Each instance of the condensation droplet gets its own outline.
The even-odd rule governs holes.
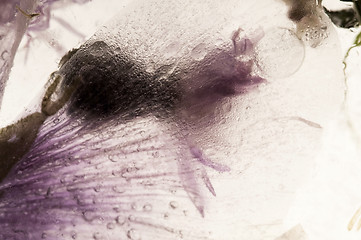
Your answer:
[[[178,207],[178,203],[174,201],[171,201],[169,204],[172,209],[176,209]]]
[[[206,44],[205,43],[201,43],[197,45],[197,46],[193,48],[191,52],[191,56],[194,60],[199,61],[203,60],[207,54]]]
[[[127,237],[132,240],[140,240],[141,238],[139,232],[134,229],[130,229],[127,233]]]
[[[46,239],[47,238],[47,234],[46,233],[42,233],[41,237],[42,239]]]

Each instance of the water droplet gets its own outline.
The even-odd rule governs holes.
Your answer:
[[[111,222],[107,224],[107,228],[110,229],[110,230],[115,228],[115,224]]]
[[[3,60],[8,60],[9,56],[10,56],[9,52],[5,50],[5,51],[2,52],[1,57]]]
[[[134,210],[139,211],[140,209],[139,205],[138,204],[134,202],[134,203],[131,204],[131,208]]]
[[[96,217],[94,222],[96,223],[94,224],[99,224],[99,225],[103,224],[105,220],[104,219],[102,216],[98,216]]]
[[[117,224],[122,225],[124,225],[126,221],[126,218],[124,216],[118,215],[120,216],[116,217],[116,220]]]
[[[41,237],[42,239],[46,239],[47,238],[47,234],[46,233],[42,233]]]
[[[164,57],[168,58],[172,57],[175,57],[177,53],[181,48],[181,44],[178,43],[178,42],[174,42],[172,43],[166,47],[164,55]]]
[[[94,191],[96,192],[100,192],[102,186],[99,184],[98,185],[94,187]]]
[[[150,73],[154,73],[156,70],[156,63],[152,61],[150,61],[147,65],[147,66],[145,70],[146,72]]]
[[[101,202],[95,195],[92,200],[92,203],[95,204],[101,203]]]
[[[128,218],[129,221],[134,222],[136,221],[136,217],[133,215],[129,215]]]
[[[117,47],[114,51],[115,54],[121,54],[122,52],[120,47]]]
[[[164,219],[168,219],[169,217],[169,215],[170,214],[166,213],[163,215]]]
[[[132,176],[135,172],[139,170],[138,168],[134,167],[129,167],[127,168],[122,170],[121,172],[121,176],[127,180],[128,181],[129,179],[128,178]]]
[[[135,240],[139,240],[141,239],[140,236],[139,232],[134,229],[130,229],[127,233],[127,237],[130,239]]]
[[[214,44],[218,47],[220,47],[226,42],[221,38],[217,38],[219,39],[216,39]]]
[[[143,210],[146,212],[148,212],[152,211],[152,205],[148,203],[143,206]]]
[[[152,153],[152,156],[156,158],[160,157],[159,156],[159,152],[157,151],[156,151]]]
[[[99,170],[103,168],[103,164],[97,164],[96,166],[95,164],[95,169]]]
[[[207,54],[206,44],[205,43],[201,43],[199,44],[195,47],[193,48],[191,52],[191,56],[194,60],[199,61],[203,60]]]
[[[174,201],[171,201],[169,204],[172,209],[176,209],[178,207],[178,203]]]
[[[101,41],[97,41],[93,43],[88,49],[91,53],[92,55],[100,57],[100,56],[104,56],[105,52],[109,48],[107,44],[105,42]]]
[[[86,221],[90,221],[94,220],[95,217],[93,212],[89,211],[85,211],[84,213],[83,211],[83,217]]]
[[[126,190],[125,189],[118,186],[113,186],[112,189],[114,192],[119,193],[124,193]]]
[[[81,196],[77,196],[73,198],[77,200],[77,204],[80,206],[86,206],[88,204],[87,199],[81,198]]]
[[[93,234],[93,238],[96,240],[101,240],[105,239],[103,235],[99,232],[97,232]]]
[[[108,155],[108,159],[113,162],[117,162],[118,160],[118,156],[116,155]]]
[[[121,207],[117,205],[113,207],[113,210],[118,213],[121,212]]]
[[[77,237],[77,233],[76,232],[72,232],[71,235],[72,239],[76,239]]]
[[[222,107],[222,111],[224,115],[225,114],[231,111],[232,109],[232,102],[230,101],[225,101],[227,102],[223,103],[221,109]]]

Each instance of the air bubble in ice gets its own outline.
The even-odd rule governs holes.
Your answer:
[[[294,32],[289,29],[283,28],[272,28],[265,32],[264,36],[257,44],[255,48],[255,59],[256,67],[255,71],[261,76],[265,78],[284,78],[293,75],[301,67],[304,60],[305,54],[305,48],[303,43],[297,36]]]

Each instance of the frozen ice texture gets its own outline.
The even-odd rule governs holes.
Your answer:
[[[280,49],[281,53],[298,57],[289,46],[295,43],[304,54],[298,60],[281,62],[278,51],[270,51],[266,58],[260,58],[256,51],[266,51],[262,39],[279,43],[278,34],[268,33],[269,29],[287,29],[283,33],[296,33],[298,24],[288,19],[288,8],[283,2],[270,0],[248,1],[156,1],[133,1],[133,2],[80,47],[62,61],[62,66],[50,78],[39,114],[28,116],[32,121],[37,115],[40,120],[32,124],[32,131],[39,129],[34,140],[26,136],[28,128],[22,121],[2,131],[1,148],[14,148],[14,155],[8,154],[11,161],[15,155],[20,155],[0,184],[0,229],[0,238],[31,239],[57,239],[61,238],[90,239],[241,239],[274,239],[285,231],[282,222],[293,199],[294,191],[302,182],[319,147],[322,128],[329,118],[336,112],[343,97],[342,73],[335,36],[331,26],[327,25],[327,37],[322,36],[316,45],[308,46],[306,38],[302,43],[290,34],[283,41],[291,41],[286,50]],[[263,76],[259,76],[256,61],[258,55],[257,62],[274,57],[283,64],[280,72],[272,72],[275,68],[262,67]]]

